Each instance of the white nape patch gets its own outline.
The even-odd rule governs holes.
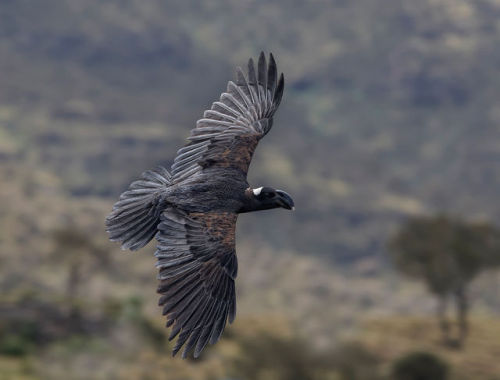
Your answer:
[[[261,191],[262,191],[263,187],[258,187],[260,188],[253,189],[253,194],[256,196],[260,195]]]

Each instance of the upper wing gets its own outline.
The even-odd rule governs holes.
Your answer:
[[[246,176],[251,159],[258,142],[270,129],[272,125],[272,117],[278,107],[282,97],[284,86],[283,74],[278,78],[277,68],[272,53],[267,66],[265,56],[261,52],[258,63],[257,75],[252,58],[248,64],[248,77],[238,68],[236,85],[233,81],[228,82],[227,91],[221,95],[220,100],[213,103],[210,110],[205,111],[202,119],[198,120],[196,128],[192,130],[189,139],[190,143],[179,150],[172,166],[172,181],[176,183],[200,171],[209,166],[217,166],[237,168]]]
[[[158,246],[155,255],[158,259],[159,277],[160,282],[158,292],[162,295],[158,304],[163,307],[163,314],[167,316],[167,327],[173,325],[169,340],[180,334],[173,351],[174,356],[187,341],[182,356],[186,357],[190,350],[195,347],[194,357],[198,356],[209,341],[213,345],[220,337],[225,327],[228,317],[231,324],[234,319],[236,310],[235,289],[234,279],[237,273],[237,262],[234,239],[237,214],[230,213],[187,213],[174,209],[167,209],[162,215],[157,234]]]

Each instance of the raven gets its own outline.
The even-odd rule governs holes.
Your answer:
[[[228,81],[227,89],[195,125],[185,146],[178,151],[170,172],[162,167],[147,171],[122,194],[105,221],[110,240],[121,242],[122,249],[136,250],[143,247],[155,236],[157,241],[156,253],[159,284],[157,291],[161,296],[158,302],[167,318],[166,327],[172,326],[169,341],[179,335],[173,351],[173,356],[186,344],[182,353],[184,359],[194,347],[194,358],[198,357],[209,341],[211,345],[218,341],[228,320],[232,323],[236,314],[235,281],[237,273],[237,260],[235,250],[235,229],[238,213],[278,208],[294,210],[294,202],[286,192],[268,187],[251,188],[247,181],[247,172],[254,151],[259,141],[272,127],[274,114],[280,104],[284,87],[283,73],[278,77],[276,63],[271,53],[267,65],[265,55],[261,52],[256,69],[253,60],[249,59],[247,77],[238,67],[236,83]]]

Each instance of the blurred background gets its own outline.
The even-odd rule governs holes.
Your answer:
[[[218,379],[245,380],[329,379],[333,380],[500,379],[500,276],[499,267],[500,175],[500,0],[427,0],[205,1],[125,0],[1,0],[0,11],[0,379]],[[275,54],[279,70],[285,73],[285,94],[271,133],[259,144],[249,175],[250,184],[282,188],[294,196],[297,212],[274,211],[243,215],[238,219],[237,246],[240,269],[237,282],[238,316],[217,345],[209,347],[197,361],[170,358],[171,346],[157,303],[154,243],[137,253],[123,252],[106,238],[104,219],[121,192],[143,171],[159,164],[168,168],[195,122],[235,77],[235,66],[245,66],[249,57],[257,57],[261,50]]]

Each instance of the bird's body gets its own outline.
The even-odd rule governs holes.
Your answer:
[[[189,138],[190,142],[178,151],[170,172],[161,167],[146,172],[123,193],[106,220],[107,229],[111,240],[121,242],[123,249],[135,250],[143,247],[155,236],[158,243],[156,252],[159,283],[158,291],[161,295],[159,303],[167,317],[167,327],[172,326],[171,339],[179,335],[173,354],[177,353],[184,344],[183,357],[193,348],[196,358],[209,341],[213,345],[220,337],[228,319],[231,324],[236,312],[235,287],[234,281],[237,273],[237,262],[235,250],[235,227],[238,214],[280,207],[293,209],[293,201],[285,192],[267,187],[252,189],[247,182],[248,168],[257,144],[272,126],[272,117],[280,102],[284,84],[283,75],[278,79],[275,61],[271,54],[269,65],[261,52],[256,72],[252,59],[248,63],[248,78],[239,69],[237,83],[229,82],[227,91],[206,111]]]
[[[246,201],[245,190],[250,187],[244,176],[237,170],[224,170],[224,176],[221,177],[218,168],[210,168],[196,178],[185,181],[177,185],[171,187],[170,192],[166,199],[185,211],[194,212],[205,212],[216,211],[237,213]]]

